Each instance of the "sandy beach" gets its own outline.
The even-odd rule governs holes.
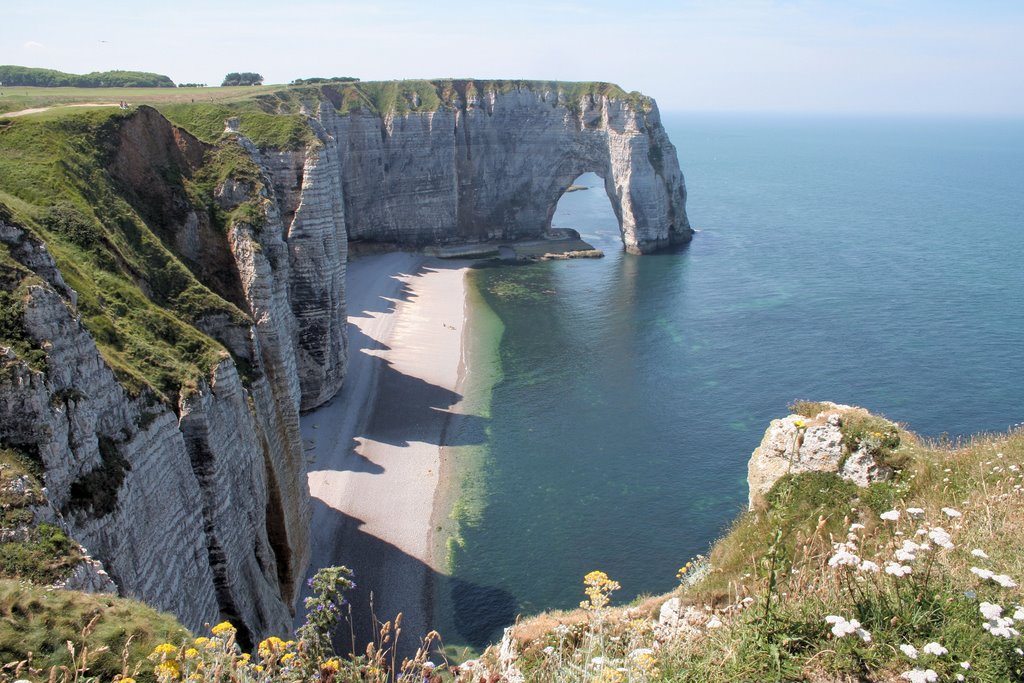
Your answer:
[[[411,652],[430,625],[432,587],[437,568],[431,555],[434,547],[432,521],[442,479],[442,445],[450,417],[461,399],[458,389],[463,348],[466,262],[444,261],[417,254],[391,253],[356,258],[348,264],[347,289],[349,356],[344,388],[331,402],[303,416],[302,425],[313,505],[312,534],[312,568],[342,564],[354,569],[357,586],[351,595],[357,649],[361,651],[375,630],[370,617],[371,593],[375,617],[384,622],[403,612],[401,651]],[[341,641],[349,645],[348,628],[343,628]]]

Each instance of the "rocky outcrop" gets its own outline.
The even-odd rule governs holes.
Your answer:
[[[625,249],[639,254],[689,240],[692,234],[685,212],[686,189],[674,148],[662,127],[656,103],[647,98],[617,98],[604,94],[569,95],[555,84],[529,84],[501,88],[496,82],[457,82],[436,110],[380,113],[361,108],[341,114],[330,99],[307,104],[326,133],[340,163],[348,239],[412,246],[538,238],[548,233],[558,200],[580,174],[591,171],[600,176],[619,222]],[[443,96],[443,84],[433,84]]]
[[[777,481],[787,474],[817,471],[834,472],[860,486],[868,486],[871,482],[891,478],[894,470],[879,457],[882,453],[882,432],[878,431],[861,438],[844,431],[844,424],[867,417],[880,422],[879,429],[891,434],[899,433],[895,424],[869,414],[865,409],[825,402],[820,404],[821,410],[811,417],[795,414],[771,422],[759,446],[753,453],[748,464],[748,504],[752,509],[757,498],[767,493]]]

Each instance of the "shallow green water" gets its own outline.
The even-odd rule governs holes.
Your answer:
[[[450,554],[453,579],[441,590],[447,640],[480,645],[494,639],[516,614],[576,606],[582,596],[581,578],[600,568],[622,583],[620,600],[673,588],[675,570],[720,535],[746,500],[746,462],[769,420],[784,413],[794,398],[826,399],[864,405],[931,436],[1001,430],[1024,419],[1024,239],[1024,124],[1010,122],[756,117],[664,117],[688,181],[690,221],[699,231],[690,247],[671,254],[638,257],[622,254],[615,220],[597,177],[583,178],[593,189],[563,196],[554,224],[574,228],[609,254],[604,260],[557,262],[477,270],[470,278],[481,298],[474,310],[501,320],[480,328],[487,376],[471,386],[488,408],[452,439],[475,444],[468,510]]]

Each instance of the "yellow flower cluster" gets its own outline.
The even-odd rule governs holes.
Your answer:
[[[332,658],[325,661],[321,664],[321,670],[324,672],[337,673],[340,669],[340,660],[337,658]]]
[[[214,636],[229,636],[235,633],[236,629],[229,623],[231,622],[224,621],[212,627],[211,631]]]
[[[261,658],[265,659],[285,648],[285,642],[281,639],[275,636],[272,636],[259,643],[258,649],[258,653]]]
[[[626,678],[624,674],[616,669],[610,668],[603,669],[599,678],[599,683],[622,683]]]
[[[693,565],[693,561],[688,561],[685,565],[678,570],[676,575],[678,580],[682,581],[687,573],[692,569]]]
[[[794,425],[797,429],[801,429],[805,428],[806,424],[804,420],[800,419],[798,419],[794,421]]]
[[[199,652],[196,648],[187,648],[184,653],[184,657],[187,659],[193,659],[199,656]]]
[[[181,675],[181,670],[177,661],[172,659],[159,663],[154,669],[154,674],[159,681],[164,681],[177,680]]]
[[[176,646],[170,643],[163,643],[156,646],[156,647],[151,654],[151,657],[163,656],[176,654],[178,650]]]
[[[610,579],[606,573],[596,570],[589,573],[584,577],[585,593],[589,599],[580,603],[580,608],[591,610],[598,610],[608,606],[610,602],[610,594],[621,587],[619,583]]]

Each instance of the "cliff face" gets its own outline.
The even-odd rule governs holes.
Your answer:
[[[341,115],[329,99],[315,106],[315,115],[332,137],[340,159],[349,239],[419,246],[432,244],[536,238],[549,231],[558,199],[581,173],[594,172],[604,180],[607,193],[620,224],[625,249],[639,254],[690,240],[692,233],[685,212],[686,191],[675,150],[663,129],[655,102],[617,99],[601,94],[587,94],[573,100],[555,88],[529,87],[499,89],[491,83],[459,83],[447,104],[432,111],[376,113],[360,109]]]
[[[242,644],[288,629],[309,559],[310,506],[298,415],[334,397],[344,378],[346,355],[345,267],[349,239],[411,247],[541,237],[548,231],[557,200],[579,174],[592,170],[602,177],[621,226],[625,248],[638,253],[689,240],[683,178],[652,101],[590,93],[570,98],[557,89],[461,83],[430,111],[343,106],[330,91],[302,101],[305,131],[299,144],[274,145],[233,134],[207,145],[145,106],[136,112],[69,115],[70,123],[21,120],[0,130],[0,157],[40,136],[33,125],[68,144],[48,150],[64,204],[38,200],[50,189],[0,185],[30,209],[17,215],[0,206],[0,343],[0,442],[41,464],[49,503],[70,535],[103,565],[121,592],[173,612],[191,629],[226,618],[238,625]]]

